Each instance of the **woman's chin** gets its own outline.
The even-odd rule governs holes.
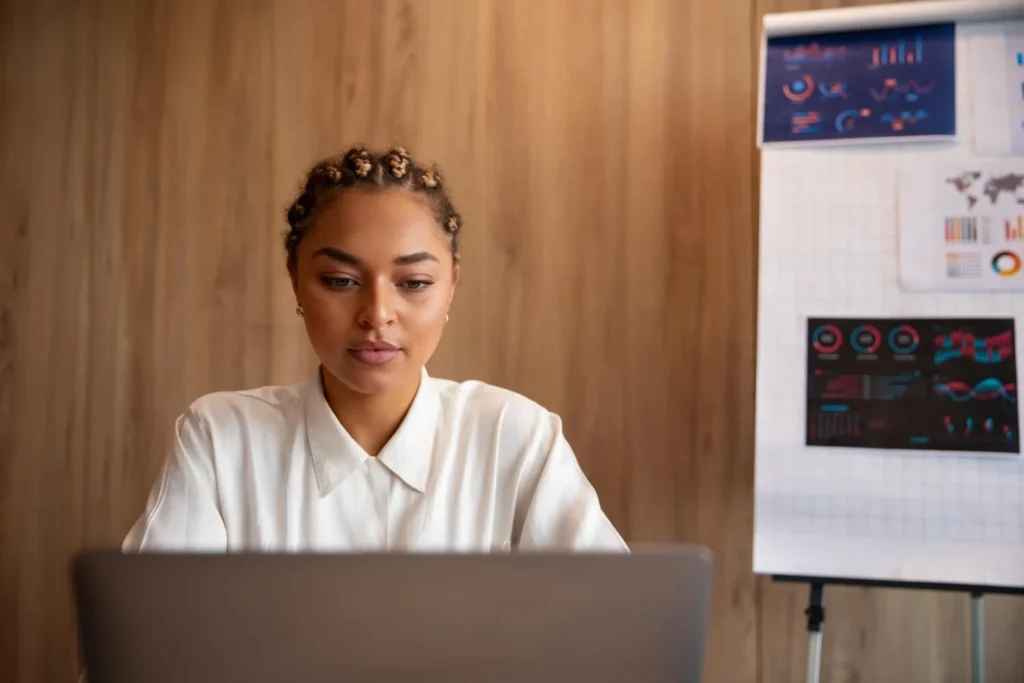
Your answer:
[[[412,381],[413,375],[418,378],[418,373],[410,373],[401,358],[396,359],[386,364],[370,364],[362,362],[354,358],[348,358],[328,369],[333,376],[351,392],[369,396],[387,394],[398,389]]]

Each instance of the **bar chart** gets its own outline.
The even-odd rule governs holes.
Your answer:
[[[1014,219],[1005,219],[1005,239],[1008,241],[1018,241],[1024,239],[1024,216],[1019,215]]]
[[[908,64],[920,64],[924,61],[923,48],[923,39],[919,33],[910,44],[905,40],[900,40],[895,43],[882,43],[872,49],[872,66],[877,67],[885,65]]]
[[[980,242],[979,222],[977,217],[951,217],[945,219],[944,231],[945,241],[948,244],[972,244]]]

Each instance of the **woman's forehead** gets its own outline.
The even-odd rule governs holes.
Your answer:
[[[362,188],[350,188],[340,193],[320,212],[320,216],[337,228],[342,229],[368,223],[403,227],[424,224],[431,228],[437,225],[436,219],[428,204],[411,192],[392,189]]]
[[[394,190],[375,190],[353,189],[342,193],[317,215],[308,238],[311,245],[342,244],[387,254],[403,252],[415,245],[420,250],[427,247],[442,248],[448,243],[429,206],[411,193]]]
[[[428,234],[439,229],[436,218],[428,205],[413,195],[399,190],[378,190],[350,189],[345,191],[318,213],[314,222],[316,228],[323,228],[323,232],[333,234],[337,237],[366,233],[370,236],[384,232],[393,234],[401,232],[415,233],[421,231]]]

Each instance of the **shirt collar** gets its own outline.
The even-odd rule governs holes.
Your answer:
[[[426,491],[440,410],[440,399],[437,387],[423,368],[419,389],[402,423],[378,456],[378,460],[409,486],[420,492]],[[325,496],[367,461],[370,457],[355,441],[338,420],[326,400],[319,371],[317,376],[308,383],[305,410],[306,425],[314,470],[321,496]]]

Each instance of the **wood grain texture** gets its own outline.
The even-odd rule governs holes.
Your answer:
[[[403,141],[420,157],[441,162],[465,219],[464,270],[448,331],[429,369],[437,376],[483,379],[525,393],[563,416],[568,436],[611,518],[632,543],[688,540],[713,547],[717,570],[706,680],[745,683],[802,680],[806,651],[802,587],[776,585],[751,574],[757,173],[753,115],[759,17],[766,11],[826,6],[816,0],[382,0],[166,0],[0,0],[0,493],[0,683],[73,681],[77,657],[66,562],[82,546],[118,543],[140,510],[162,460],[174,417],[202,392],[300,380],[314,368],[283,266],[283,210],[310,162],[357,140],[376,146]],[[829,590],[824,681],[961,681],[967,677],[967,598],[851,588]],[[1023,680],[1024,655],[1015,642],[1024,616],[1018,600],[990,600],[988,664],[992,681]]]

